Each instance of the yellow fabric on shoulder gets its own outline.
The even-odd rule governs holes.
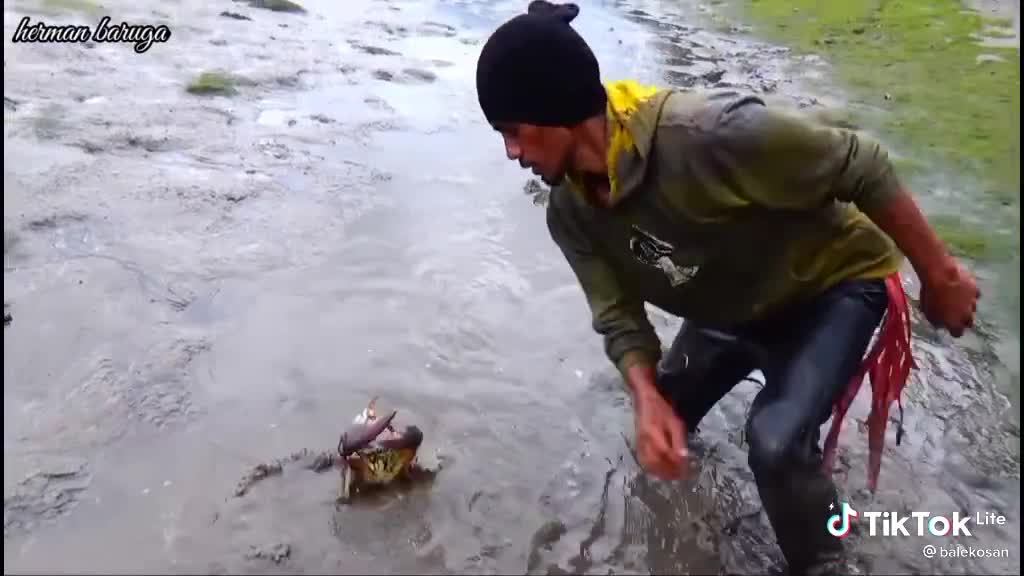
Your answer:
[[[627,80],[610,81],[605,84],[608,99],[606,107],[608,137],[608,145],[606,156],[610,189],[609,198],[614,199],[619,195],[619,181],[616,175],[616,160],[621,152],[634,147],[635,143],[632,135],[625,126],[627,119],[638,109],[639,105],[662,91],[662,87],[641,84],[634,80]],[[566,180],[579,195],[583,197],[584,191],[572,173],[566,175]]]
[[[660,87],[649,85],[643,85],[633,80],[622,80],[606,83],[606,90],[608,97],[607,109],[608,119],[608,138],[607,161],[610,190],[609,197],[613,199],[618,197],[619,185],[616,168],[616,159],[622,151],[633,148],[635,143],[632,135],[625,127],[625,123],[629,116],[637,110],[639,104],[649,99],[661,91]]]

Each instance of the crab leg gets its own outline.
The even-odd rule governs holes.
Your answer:
[[[339,497],[343,501],[348,501],[350,497],[351,485],[351,472],[347,463],[342,459],[340,475]]]

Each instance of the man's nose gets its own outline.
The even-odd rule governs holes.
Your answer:
[[[506,138],[505,141],[505,145],[507,157],[511,160],[516,160],[520,158],[522,154],[522,150],[520,146],[515,142],[510,139]]]

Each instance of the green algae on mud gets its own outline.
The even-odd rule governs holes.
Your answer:
[[[853,97],[884,113],[857,123],[869,125],[911,156],[925,162],[939,164],[951,178],[963,178],[965,188],[975,182],[980,193],[965,198],[958,209],[980,215],[997,213],[1007,223],[990,227],[990,235],[1008,234],[1019,237],[1019,134],[1019,50],[1014,47],[981,45],[980,40],[994,26],[1003,26],[1005,22],[969,11],[957,0],[846,1],[822,3],[815,0],[753,0],[740,8],[755,24],[756,31],[810,53],[826,56],[840,80],[853,90]],[[942,227],[943,236],[962,251],[976,255],[993,253],[984,247],[1009,244],[998,240],[980,240],[981,230],[959,230],[952,224]],[[916,182],[917,170],[907,176],[911,183]]]
[[[52,13],[58,13],[65,10],[70,11],[77,11],[92,14],[98,14],[104,11],[104,7],[97,3],[90,0],[44,0],[42,7]]]
[[[31,14],[41,14],[52,17],[59,17],[74,14],[94,17],[109,13],[108,8],[93,0],[21,0],[14,3],[11,7],[23,12]]]
[[[968,224],[956,216],[938,215],[929,216],[929,221],[933,228],[948,246],[950,251],[956,255],[977,260],[985,258],[995,247],[995,240],[989,237],[989,232],[980,226]]]
[[[186,91],[192,94],[203,95],[217,94],[226,95],[230,95],[236,92],[237,78],[223,72],[207,71],[200,74],[187,85]]]

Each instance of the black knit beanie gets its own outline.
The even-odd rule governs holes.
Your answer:
[[[524,123],[547,126],[571,126],[604,111],[607,96],[601,81],[598,61],[583,39],[569,24],[580,13],[576,4],[555,4],[542,0],[535,0],[529,4],[527,13],[516,16],[499,27],[490,37],[482,49],[477,66],[477,88],[479,103],[488,122]]]

